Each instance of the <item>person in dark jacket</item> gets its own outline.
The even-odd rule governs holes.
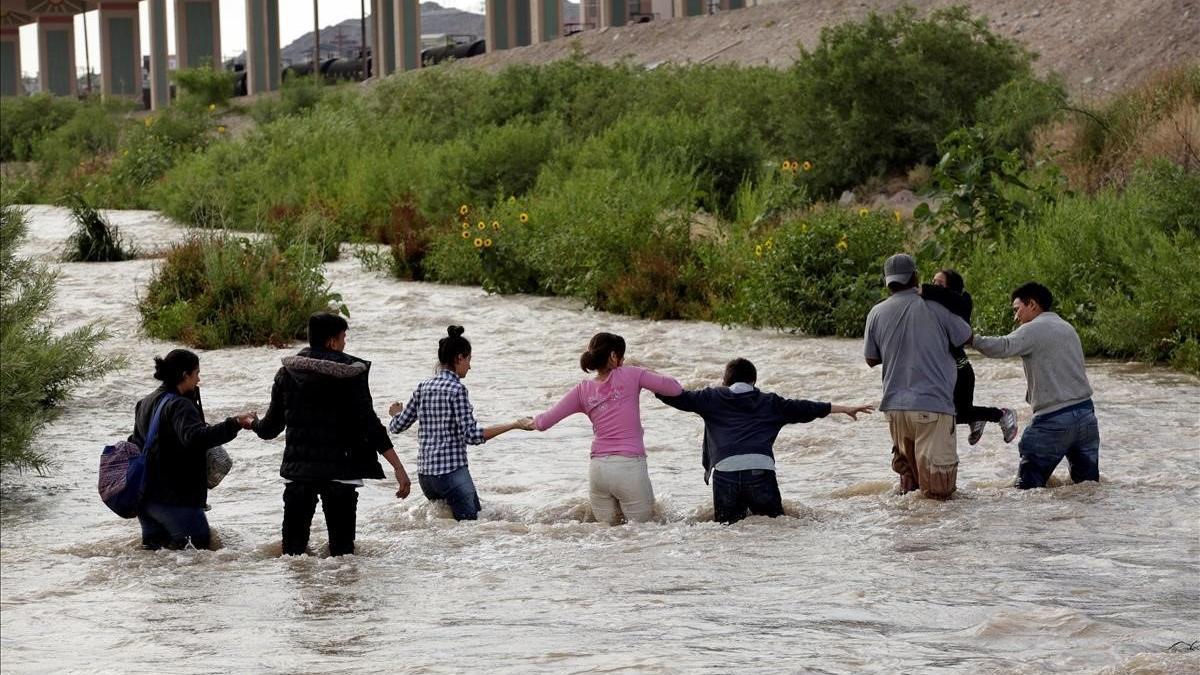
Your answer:
[[[981,438],[987,422],[1000,424],[1005,443],[1010,443],[1017,435],[1018,427],[1015,413],[1009,408],[974,406],[974,392],[976,380],[972,365],[963,347],[950,345],[950,352],[956,363],[956,381],[954,391],[954,398],[956,413],[955,423],[969,425],[970,430],[968,438],[969,445],[976,445]],[[934,275],[933,284],[922,284],[921,292],[922,298],[941,304],[951,312],[970,324],[973,310],[972,296],[966,291],[963,277],[954,269],[941,269]]]
[[[156,357],[154,377],[163,384],[136,404],[134,433],[128,439],[142,448],[158,405],[164,396],[173,395],[162,407],[156,441],[147,449],[146,484],[142,507],[138,514],[142,532],[142,547],[151,551],[164,547],[178,549],[191,545],[199,549],[209,548],[211,541],[210,530],[205,513],[207,493],[207,452],[209,448],[229,442],[243,429],[249,429],[254,417],[252,413],[237,415],[215,425],[206,425],[201,405],[199,388],[200,378],[198,355],[188,350],[176,348],[162,358]]]
[[[260,438],[273,439],[286,429],[286,440],[280,473],[285,480],[282,537],[285,556],[306,553],[316,502],[320,499],[328,528],[330,555],[353,554],[356,525],[357,490],[365,478],[380,479],[385,477],[376,455],[382,455],[393,468],[398,485],[397,496],[404,499],[410,492],[410,480],[395,451],[385,428],[374,411],[368,381],[370,362],[344,353],[348,323],[338,315],[321,312],[310,317],[308,328],[309,347],[284,359],[275,377],[268,412],[252,426]]]
[[[773,445],[782,427],[788,424],[809,422],[833,413],[845,414],[856,420],[859,413],[872,413],[871,405],[847,406],[828,403],[788,399],[754,388],[758,371],[747,359],[735,358],[726,365],[722,387],[711,387],[696,391],[685,391],[679,396],[656,396],[665,404],[680,410],[699,414],[705,422],[702,459],[706,481],[712,476],[715,521],[728,524],[740,520],[748,514],[774,517],[784,514],[776,477]]]

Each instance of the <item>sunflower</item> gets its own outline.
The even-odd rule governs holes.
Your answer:
[[[483,246],[483,239],[479,237],[475,238],[473,243],[476,248],[479,248]]]
[[[490,238],[488,238],[484,240],[483,245],[485,247],[491,247],[494,241]]]
[[[459,214],[464,216],[468,214],[470,210],[469,206],[466,204],[461,204],[458,210]]]
[[[522,223],[526,223],[529,221],[529,217],[527,213],[522,212],[519,216],[519,221]]]

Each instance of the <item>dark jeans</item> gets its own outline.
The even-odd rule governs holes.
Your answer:
[[[476,520],[481,506],[468,466],[463,466],[449,473],[436,475],[418,474],[419,484],[425,497],[430,501],[445,500],[451,509],[455,520]]]
[[[1099,480],[1099,462],[1100,435],[1091,400],[1048,414],[1035,416],[1022,435],[1019,444],[1020,459],[1016,488],[1026,489],[1043,487],[1061,460],[1066,457],[1069,465],[1071,480],[1076,483]]]
[[[190,543],[197,549],[207,549],[210,545],[210,529],[203,507],[194,507],[167,505],[150,502],[145,502],[138,514],[138,519],[141,526],[143,548],[154,550],[162,548],[183,549]]]
[[[306,552],[309,540],[312,520],[319,497],[326,520],[329,539],[330,555],[337,556],[353,553],[356,523],[357,486],[331,481],[294,481],[286,484],[283,496],[284,514],[282,529],[283,551],[284,555],[298,555]]]
[[[956,369],[957,377],[954,392],[954,399],[956,411],[956,424],[969,424],[979,421],[999,423],[1003,415],[1002,410],[994,407],[980,407],[974,406],[973,398],[976,380],[972,365],[968,362],[963,366]]]
[[[713,470],[712,475],[714,510],[714,521],[728,524],[736,522],[750,515],[762,515],[774,517],[784,514],[775,471],[754,469],[728,472]]]

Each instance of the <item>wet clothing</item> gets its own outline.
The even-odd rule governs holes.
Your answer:
[[[190,545],[198,549],[208,549],[211,544],[211,532],[203,507],[169,505],[145,501],[138,515],[142,536],[142,548],[149,550],[157,550],[161,548],[183,549]]]
[[[401,433],[418,421],[418,474],[432,476],[448,474],[468,465],[466,446],[484,444],[483,428],[476,420],[466,387],[452,370],[441,368],[433,377],[420,382],[404,409],[389,422],[388,432]]]
[[[712,472],[712,481],[714,512],[714,521],[729,524],[739,521],[749,515],[777,517],[784,513],[775,471],[758,469],[730,471],[716,470]]]
[[[955,409],[953,394],[956,378],[956,363],[949,351],[949,346],[962,346],[972,334],[969,325],[940,304],[926,301],[913,288],[895,293],[871,309],[865,322],[864,356],[868,359],[881,361],[883,370],[883,395],[880,407],[882,411],[904,410],[925,411],[954,415]]]
[[[377,456],[392,448],[390,438],[374,410],[369,387],[369,362],[344,353],[320,349],[304,348],[296,355],[284,358],[275,378],[268,412],[252,427],[261,439],[272,439],[287,430],[280,475],[285,479],[282,533],[284,555],[303,554],[307,548],[316,502],[320,500],[325,514],[331,556],[353,553],[356,526],[357,482],[364,478],[385,478]]]
[[[1088,400],[1056,411],[1035,416],[1019,441],[1020,459],[1016,487],[1023,489],[1044,487],[1055,469],[1064,457],[1068,460],[1071,479],[1074,483],[1099,480],[1099,460],[1100,436],[1092,402]]]
[[[369,389],[369,362],[340,352],[305,348],[296,355],[284,358],[274,380],[269,408],[253,428],[260,438],[273,439],[286,430],[286,440],[280,475],[286,479],[314,481],[324,480],[381,479],[385,477],[377,456],[392,448],[391,440],[374,410]]]
[[[328,530],[330,556],[353,554],[356,531],[356,513],[357,497],[356,486],[334,481],[291,481],[285,487],[283,496],[284,506],[284,518],[282,528],[283,555],[298,555],[307,552],[312,520],[319,497]]]
[[[456,521],[469,520],[476,520],[481,509],[481,504],[468,467],[463,466],[444,474],[418,474],[419,484],[424,495],[429,501],[444,500],[450,508]]]
[[[534,422],[537,430],[545,431],[572,414],[585,413],[592,422],[594,438],[591,448],[591,458],[613,454],[638,457],[645,457],[644,432],[640,419],[639,397],[641,390],[646,389],[658,394],[677,397],[683,390],[677,380],[652,371],[632,366],[622,366],[612,370],[603,382],[587,378],[573,388],[552,408],[536,416]]]
[[[993,358],[1021,356],[1027,381],[1026,401],[1032,406],[1035,417],[1090,400],[1093,392],[1086,374],[1081,342],[1075,329],[1054,312],[1043,312],[1005,337],[976,336],[972,344],[980,353]]]
[[[956,381],[954,391],[954,399],[957,424],[969,424],[980,421],[1000,423],[1004,412],[998,407],[974,406],[975,373],[963,346],[950,345],[950,352],[956,363]],[[960,293],[935,284],[923,284],[921,294],[923,298],[943,305],[954,314],[970,324],[973,308],[973,301],[970,294],[965,291]]]
[[[956,489],[957,470],[959,461],[956,449],[955,423],[953,415],[924,411],[901,411],[886,412],[890,433],[894,442],[892,468],[901,477],[901,490],[905,492],[920,489],[926,496],[941,499],[948,498]]]
[[[655,500],[646,457],[635,457],[618,454],[609,454],[591,458],[589,462],[589,499],[595,521],[613,525],[619,521],[618,513],[628,522],[646,522],[652,520]]]
[[[219,424],[209,425],[205,423],[198,389],[186,395],[177,395],[163,407],[156,441],[152,448],[147,448],[146,488],[144,501],[162,505],[204,508],[207,496],[207,449],[226,443],[235,438],[240,428],[235,418],[229,417]],[[128,440],[141,448],[160,398],[170,390],[164,384],[137,403],[135,409],[135,427]]]
[[[704,436],[702,458],[706,482],[712,469],[743,455],[758,455],[773,459],[773,445],[782,427],[788,424],[809,422],[830,415],[831,403],[783,398],[773,393],[765,393],[753,387],[746,391],[735,383],[734,387],[711,387],[694,391],[684,391],[678,396],[657,396],[662,402],[677,409],[698,414],[704,420]],[[729,468],[740,468],[735,465],[725,464]]]

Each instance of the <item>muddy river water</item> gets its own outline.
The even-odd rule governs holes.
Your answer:
[[[85,386],[35,442],[57,461],[49,475],[5,473],[0,521],[0,642],[4,672],[618,672],[1042,672],[1200,673],[1200,652],[1167,652],[1173,643],[1200,641],[1200,379],[1168,371],[1110,361],[1088,364],[1102,436],[1101,482],[1022,492],[1009,488],[1018,456],[993,425],[973,449],[960,426],[960,492],[946,504],[896,492],[883,415],[853,422],[842,415],[784,429],[775,448],[787,516],[716,525],[699,461],[701,422],[643,395],[643,422],[659,522],[609,528],[592,522],[586,495],[590,424],[577,415],[545,434],[515,431],[471,450],[471,466],[484,506],[480,522],[459,524],[415,488],[416,429],[395,437],[396,447],[414,477],[414,496],[397,501],[393,483],[372,480],[360,490],[357,556],[280,558],[282,438],[266,443],[247,433],[228,445],[235,469],[208,498],[219,551],[141,552],[137,524],[110,514],[95,494],[99,448],[129,433],[134,402],[153,388],[151,358],[177,346],[141,334],[135,305],[158,260],[108,264],[63,264],[54,314],[64,329],[101,320],[114,335],[103,349],[128,355],[129,367]],[[580,378],[578,355],[593,332],[607,329],[628,339],[630,359],[698,387],[718,382],[725,361],[740,354],[758,364],[761,387],[794,397],[841,402],[879,402],[879,373],[864,366],[859,340],[802,337],[695,322],[652,322],[594,312],[568,299],[487,295],[479,289],[401,282],[367,271],[351,257],[327,266],[327,278],[351,309],[348,352],[373,361],[372,386],[379,415],[432,371],[438,340],[448,323],[464,324],[474,347],[473,369],[466,380],[480,422],[488,425],[546,409]],[[243,409],[265,410],[273,374],[287,351],[264,347],[200,351],[206,412],[211,422]],[[1020,362],[976,359],[977,401],[1017,408],[1023,428],[1029,417]],[[70,232],[63,210],[33,206],[25,254],[53,260]],[[184,231],[150,212],[111,212],[112,220],[144,248],[181,238]],[[319,509],[312,543],[318,552],[327,541]]]

